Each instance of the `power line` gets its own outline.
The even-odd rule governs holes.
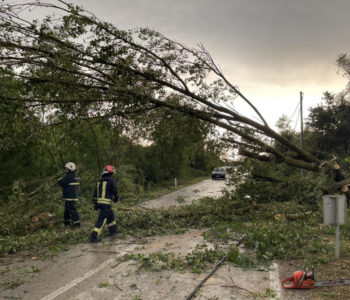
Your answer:
[[[297,117],[295,122],[294,131],[296,131],[296,128],[299,120],[300,114],[300,110],[298,110],[298,112]]]
[[[288,118],[291,120],[292,120],[294,116],[294,115],[299,108],[300,104],[300,103],[299,101],[294,111],[291,116],[291,117]]]

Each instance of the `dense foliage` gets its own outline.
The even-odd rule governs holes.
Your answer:
[[[314,152],[319,156],[327,159],[331,155],[336,155],[334,156],[345,158],[350,156],[350,145],[349,141],[350,131],[350,121],[349,117],[350,111],[350,104],[346,93],[341,93],[336,95],[328,93],[325,93],[322,103],[315,107],[310,109],[309,118],[307,125],[308,133],[314,148]]]
[[[21,181],[24,187],[34,181],[39,185],[44,183],[47,178],[64,170],[64,164],[68,161],[74,161],[78,167],[78,171],[83,179],[83,189],[91,186],[92,182],[98,178],[104,165],[109,163],[115,165],[117,169],[117,179],[122,191],[129,188],[131,192],[144,189],[150,186],[176,178],[184,179],[208,174],[211,168],[220,162],[220,149],[213,146],[213,142],[209,140],[210,128],[194,118],[159,112],[158,118],[159,122],[154,124],[150,129],[148,139],[139,138],[134,136],[128,131],[108,120],[92,121],[88,122],[79,120],[66,122],[62,120],[60,124],[49,126],[31,111],[18,108],[16,104],[5,103],[1,112],[1,118],[9,125],[2,128],[2,141],[10,140],[3,147],[0,153],[0,160],[2,167],[0,173],[0,189],[3,196],[1,202],[5,201],[14,181]],[[20,123],[19,127],[14,128],[16,122]],[[53,119],[56,115],[45,115]],[[124,119],[118,120],[123,123]],[[21,112],[16,113],[17,109]]]

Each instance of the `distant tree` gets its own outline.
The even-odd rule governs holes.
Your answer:
[[[350,102],[346,99],[346,95],[342,93],[338,95],[334,95],[329,93],[325,93],[322,104],[310,109],[310,111],[307,123],[307,130],[310,131],[314,145],[314,152],[316,156],[320,157],[320,159],[330,159],[335,156],[344,158],[350,156],[350,118],[349,120],[350,112]]]

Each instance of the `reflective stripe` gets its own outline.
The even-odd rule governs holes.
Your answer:
[[[107,226],[110,227],[116,225],[116,221],[114,219],[114,221],[108,224]]]
[[[80,220],[76,221],[72,223],[76,224],[80,223]]]
[[[78,201],[78,198],[63,198],[63,200],[68,201]]]
[[[102,185],[102,189],[101,198],[104,199],[106,198],[106,191],[107,181],[103,181]]]
[[[97,203],[102,204],[110,204],[108,205],[112,204],[112,200],[111,199],[103,198],[97,198]]]
[[[101,182],[99,181],[98,180],[96,188],[97,190],[97,199],[96,197],[98,205],[99,204],[106,204],[111,205],[112,203],[112,199],[106,198],[106,193],[107,183],[108,183],[107,181],[103,181],[101,186]],[[101,191],[100,189],[101,188]]]
[[[106,223],[107,219],[105,218],[103,223],[101,227],[101,228],[94,227],[93,231],[97,232],[98,236],[102,233],[103,228]]]
[[[71,186],[80,185],[80,183],[78,182],[73,182],[68,184]]]

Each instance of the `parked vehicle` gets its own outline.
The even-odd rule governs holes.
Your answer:
[[[212,179],[212,180],[220,178],[225,179],[226,179],[227,173],[226,169],[223,167],[217,167],[215,168],[214,168],[211,175]]]

